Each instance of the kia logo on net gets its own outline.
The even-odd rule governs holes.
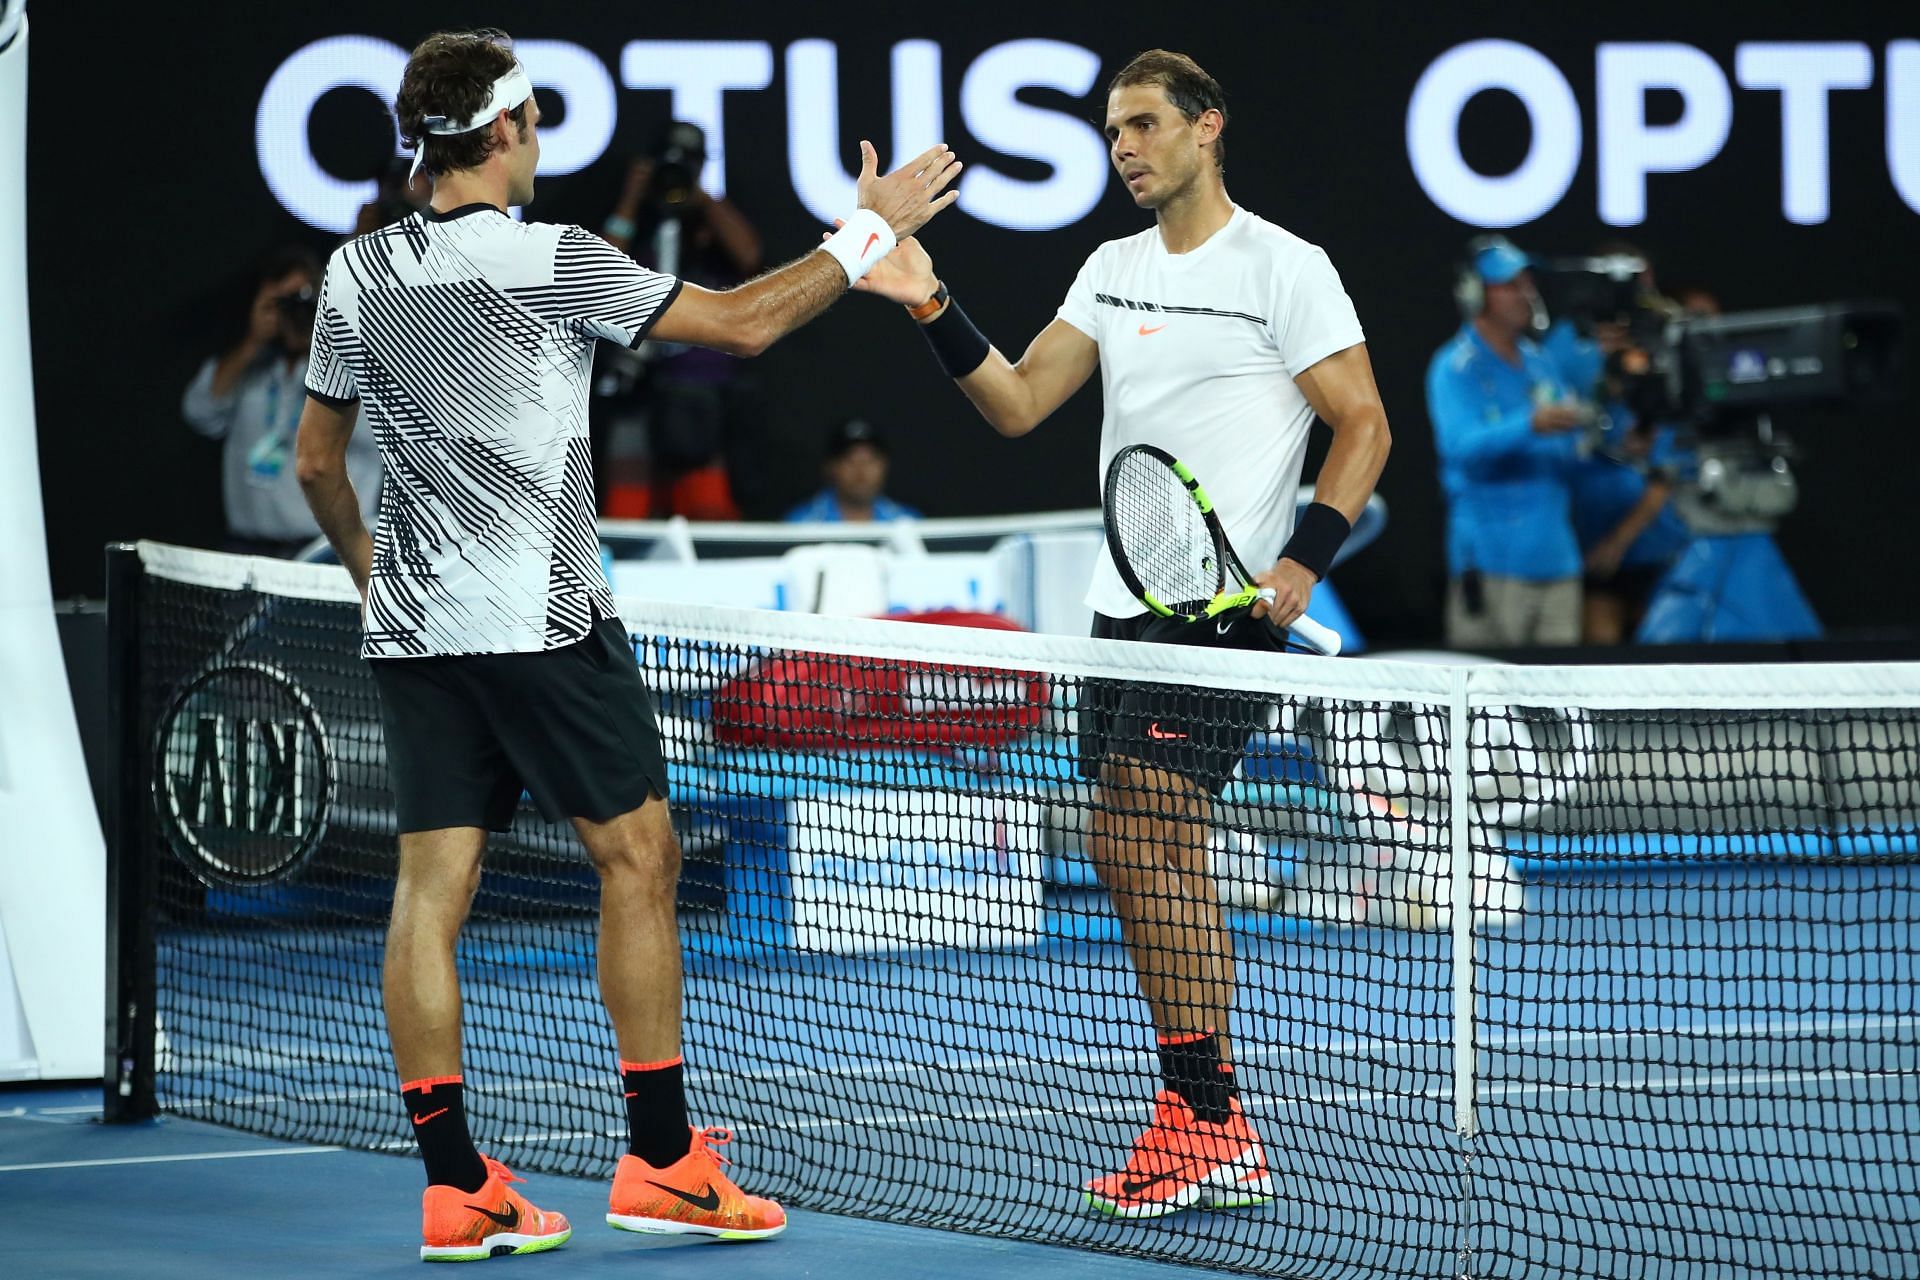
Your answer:
[[[203,881],[232,885],[257,885],[282,880],[303,865],[325,834],[333,789],[332,757],[326,729],[310,699],[293,679],[268,663],[235,662],[206,671],[186,683],[168,704],[156,730],[155,800],[165,837],[173,850]]]
[[[1009,229],[1048,230],[1076,223],[1095,208],[1109,177],[1106,142],[1091,121],[1019,100],[1022,90],[1044,90],[1083,100],[1097,86],[1102,59],[1090,49],[1057,40],[1030,38],[996,43],[959,70],[960,122],[946,121],[943,102],[949,67],[937,41],[901,40],[889,51],[890,120],[858,124],[892,140],[891,169],[957,130],[999,155],[1038,162],[1050,172],[1039,178],[1015,177],[995,167],[991,159],[969,157],[957,207],[980,221]],[[776,48],[765,40],[630,41],[621,50],[616,76],[595,52],[569,41],[522,39],[513,47],[540,93],[557,95],[566,107],[559,124],[541,126],[541,176],[559,176],[583,170],[605,156],[614,136],[621,91],[667,91],[671,118],[701,126],[709,149],[700,184],[714,196],[725,195],[729,178],[724,108],[730,95],[765,95],[775,79]],[[358,89],[391,106],[407,62],[407,51],[385,38],[342,34],[316,41],[295,52],[272,73],[256,114],[256,152],[263,177],[281,206],[313,227],[344,234],[352,229],[359,207],[375,197],[375,182],[343,180],[324,170],[311,150],[308,125],[318,100],[335,89]],[[781,50],[788,176],[801,205],[824,224],[853,207],[857,174],[842,158],[840,49],[832,40],[804,38]],[[752,108],[761,119],[776,105],[758,98]]]
[[[1816,226],[1830,219],[1830,104],[1834,94],[1866,92],[1876,86],[1875,52],[1861,41],[1747,42],[1734,47],[1732,84],[1721,64],[1699,47],[1673,42],[1615,42],[1596,46],[1593,75],[1598,215],[1608,224],[1627,228],[1647,221],[1649,176],[1687,173],[1709,166],[1728,142],[1738,96],[1740,110],[1770,115],[1782,161],[1777,207],[1788,222]],[[1509,228],[1541,218],[1563,200],[1582,162],[1583,120],[1573,85],[1555,62],[1529,46],[1508,40],[1482,39],[1458,45],[1431,62],[1412,89],[1405,126],[1406,151],[1418,184],[1437,207],[1462,222],[1486,228]],[[1920,40],[1889,42],[1880,66],[1886,170],[1892,185],[1907,206],[1920,213]],[[1467,103],[1484,92],[1516,98],[1528,117],[1531,134],[1524,159],[1505,174],[1481,174],[1466,162],[1459,147],[1458,122]],[[1650,120],[1648,95],[1669,92],[1681,103],[1678,118],[1661,124]]]

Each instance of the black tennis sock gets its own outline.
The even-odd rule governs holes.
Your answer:
[[[685,1156],[690,1148],[690,1130],[684,1091],[683,1057],[677,1056],[664,1062],[636,1063],[621,1060],[620,1067],[630,1131],[629,1152],[656,1169],[664,1169]]]
[[[1202,1122],[1225,1124],[1231,1116],[1231,1102],[1238,1094],[1231,1066],[1222,1061],[1217,1032],[1162,1033],[1158,1038],[1158,1048],[1164,1084],[1189,1104]]]
[[[480,1190],[489,1174],[470,1136],[465,1114],[463,1076],[451,1075],[404,1082],[401,1089],[425,1166],[429,1185],[449,1185],[468,1192]]]

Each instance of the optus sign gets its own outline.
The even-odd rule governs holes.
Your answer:
[[[1781,160],[1780,211],[1790,223],[1821,224],[1830,217],[1830,102],[1834,94],[1883,90],[1886,170],[1894,189],[1908,207],[1920,213],[1920,41],[1900,40],[1886,44],[1877,79],[1874,51],[1862,42],[1749,42],[1734,46],[1732,83],[1720,63],[1702,49],[1682,43],[1624,42],[1598,44],[1594,62],[1595,143],[1599,218],[1613,226],[1636,226],[1648,217],[1647,180],[1651,175],[1688,173],[1709,166],[1727,143],[1737,107],[1776,116]],[[1506,40],[1484,39],[1457,45],[1429,64],[1412,90],[1405,125],[1406,149],[1414,174],[1433,204],[1462,222],[1486,228],[1508,228],[1540,218],[1564,199],[1583,160],[1583,121],[1573,85],[1557,64],[1530,46]],[[1523,160],[1508,173],[1484,175],[1462,157],[1458,134],[1460,116],[1469,101],[1484,93],[1506,94],[1519,102],[1529,120],[1531,137]],[[1677,119],[1655,123],[1648,109],[1648,94],[1671,93],[1681,103]]]
[[[764,95],[773,84],[777,57],[783,72],[788,173],[800,203],[823,224],[853,208],[855,175],[844,166],[840,128],[841,61],[835,41],[798,40],[778,52],[766,41],[631,41],[621,49],[616,73],[592,50],[564,40],[521,39],[513,46],[539,93],[557,95],[565,106],[558,124],[542,127],[541,174],[554,177],[579,171],[601,159],[612,143],[623,91],[667,91],[673,118],[698,124],[707,134],[709,153],[701,184],[715,195],[725,194],[728,178],[725,104],[729,95]],[[967,136],[1002,156],[1037,162],[1049,171],[1043,178],[1016,177],[970,154],[957,208],[983,222],[1010,229],[1047,230],[1075,223],[1094,209],[1109,173],[1105,141],[1089,119],[1020,100],[1024,91],[1045,90],[1082,100],[1096,89],[1102,64],[1099,55],[1079,45],[1048,39],[1017,39],[993,45],[959,70],[959,106]],[[391,106],[408,54],[393,42],[365,35],[340,35],[316,41],[292,54],[272,73],[261,96],[256,118],[256,152],[264,181],[285,209],[314,227],[341,234],[351,230],[358,208],[374,196],[373,181],[351,181],[327,172],[312,152],[308,123],[319,99],[338,89],[361,90]],[[892,154],[896,165],[949,136],[943,107],[948,60],[936,41],[918,39],[896,42],[890,52]]]

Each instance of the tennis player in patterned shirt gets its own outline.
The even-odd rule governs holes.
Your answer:
[[[364,647],[378,687],[399,824],[399,867],[384,963],[384,1003],[402,1093],[426,1167],[421,1258],[454,1262],[555,1248],[571,1236],[565,1217],[530,1205],[503,1164],[479,1155],[466,1123],[456,940],[478,886],[487,830],[507,829],[524,788],[549,820],[571,822],[602,880],[597,976],[617,1042],[630,1137],[611,1190],[608,1222],[625,1230],[759,1240],[785,1228],[780,1206],[742,1192],[722,1171],[727,1130],[689,1125],[680,1048],[682,972],[674,903],[681,856],[669,820],[667,777],[655,714],[599,563],[585,406],[595,342],[636,346],[648,336],[750,356],[826,309],[904,236],[952,202],[959,165],[942,145],[883,177],[868,144],[847,227],[818,250],[730,291],[714,292],[650,271],[580,227],[517,222],[507,212],[533,198],[541,107],[502,32],[436,33],[412,52],[395,105],[401,133],[434,183],[430,207],[339,248],[324,275],[296,461],[308,502],[364,599]],[[387,469],[375,534],[365,526],[344,464],[350,435],[363,411]]]

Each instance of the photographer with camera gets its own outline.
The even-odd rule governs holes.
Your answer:
[[[1589,645],[1616,645],[1631,639],[1660,580],[1687,545],[1690,534],[1671,506],[1676,433],[1672,424],[1658,421],[1656,399],[1644,392],[1656,348],[1676,307],[1658,293],[1648,259],[1631,245],[1616,241],[1601,245],[1595,258],[1567,260],[1550,273],[1547,295],[1553,322],[1539,344],[1569,387],[1601,404],[1600,414],[1571,473],[1573,523],[1583,566],[1582,640]]]
[[[1475,239],[1456,279],[1455,296],[1465,323],[1431,360],[1425,385],[1448,510],[1447,549],[1450,576],[1445,629],[1450,647],[1471,649],[1574,644],[1580,639],[1581,559],[1571,522],[1570,474],[1578,454],[1578,433],[1593,421],[1593,408],[1573,395],[1554,366],[1531,339],[1543,315],[1527,256],[1502,236]]]
[[[306,398],[305,384],[321,271],[319,260],[304,248],[289,246],[272,251],[260,264],[245,332],[224,354],[207,358],[184,391],[181,414],[195,433],[222,442],[222,491],[227,534],[223,550],[290,558],[322,535],[295,475],[294,449],[297,426]],[[348,453],[348,467],[370,525],[377,507],[381,470],[377,447],[369,433],[358,433]]]
[[[735,358],[706,348],[648,342],[637,352],[609,351],[595,387],[604,409],[604,515],[632,518],[679,514],[694,519],[739,519],[742,495],[754,506],[761,489],[763,415],[754,382]],[[673,122],[652,154],[632,160],[619,200],[603,225],[602,237],[646,267],[716,290],[731,288],[754,276],[762,267],[762,240],[733,202],[711,196],[698,183],[706,159],[704,133],[696,124]]]

